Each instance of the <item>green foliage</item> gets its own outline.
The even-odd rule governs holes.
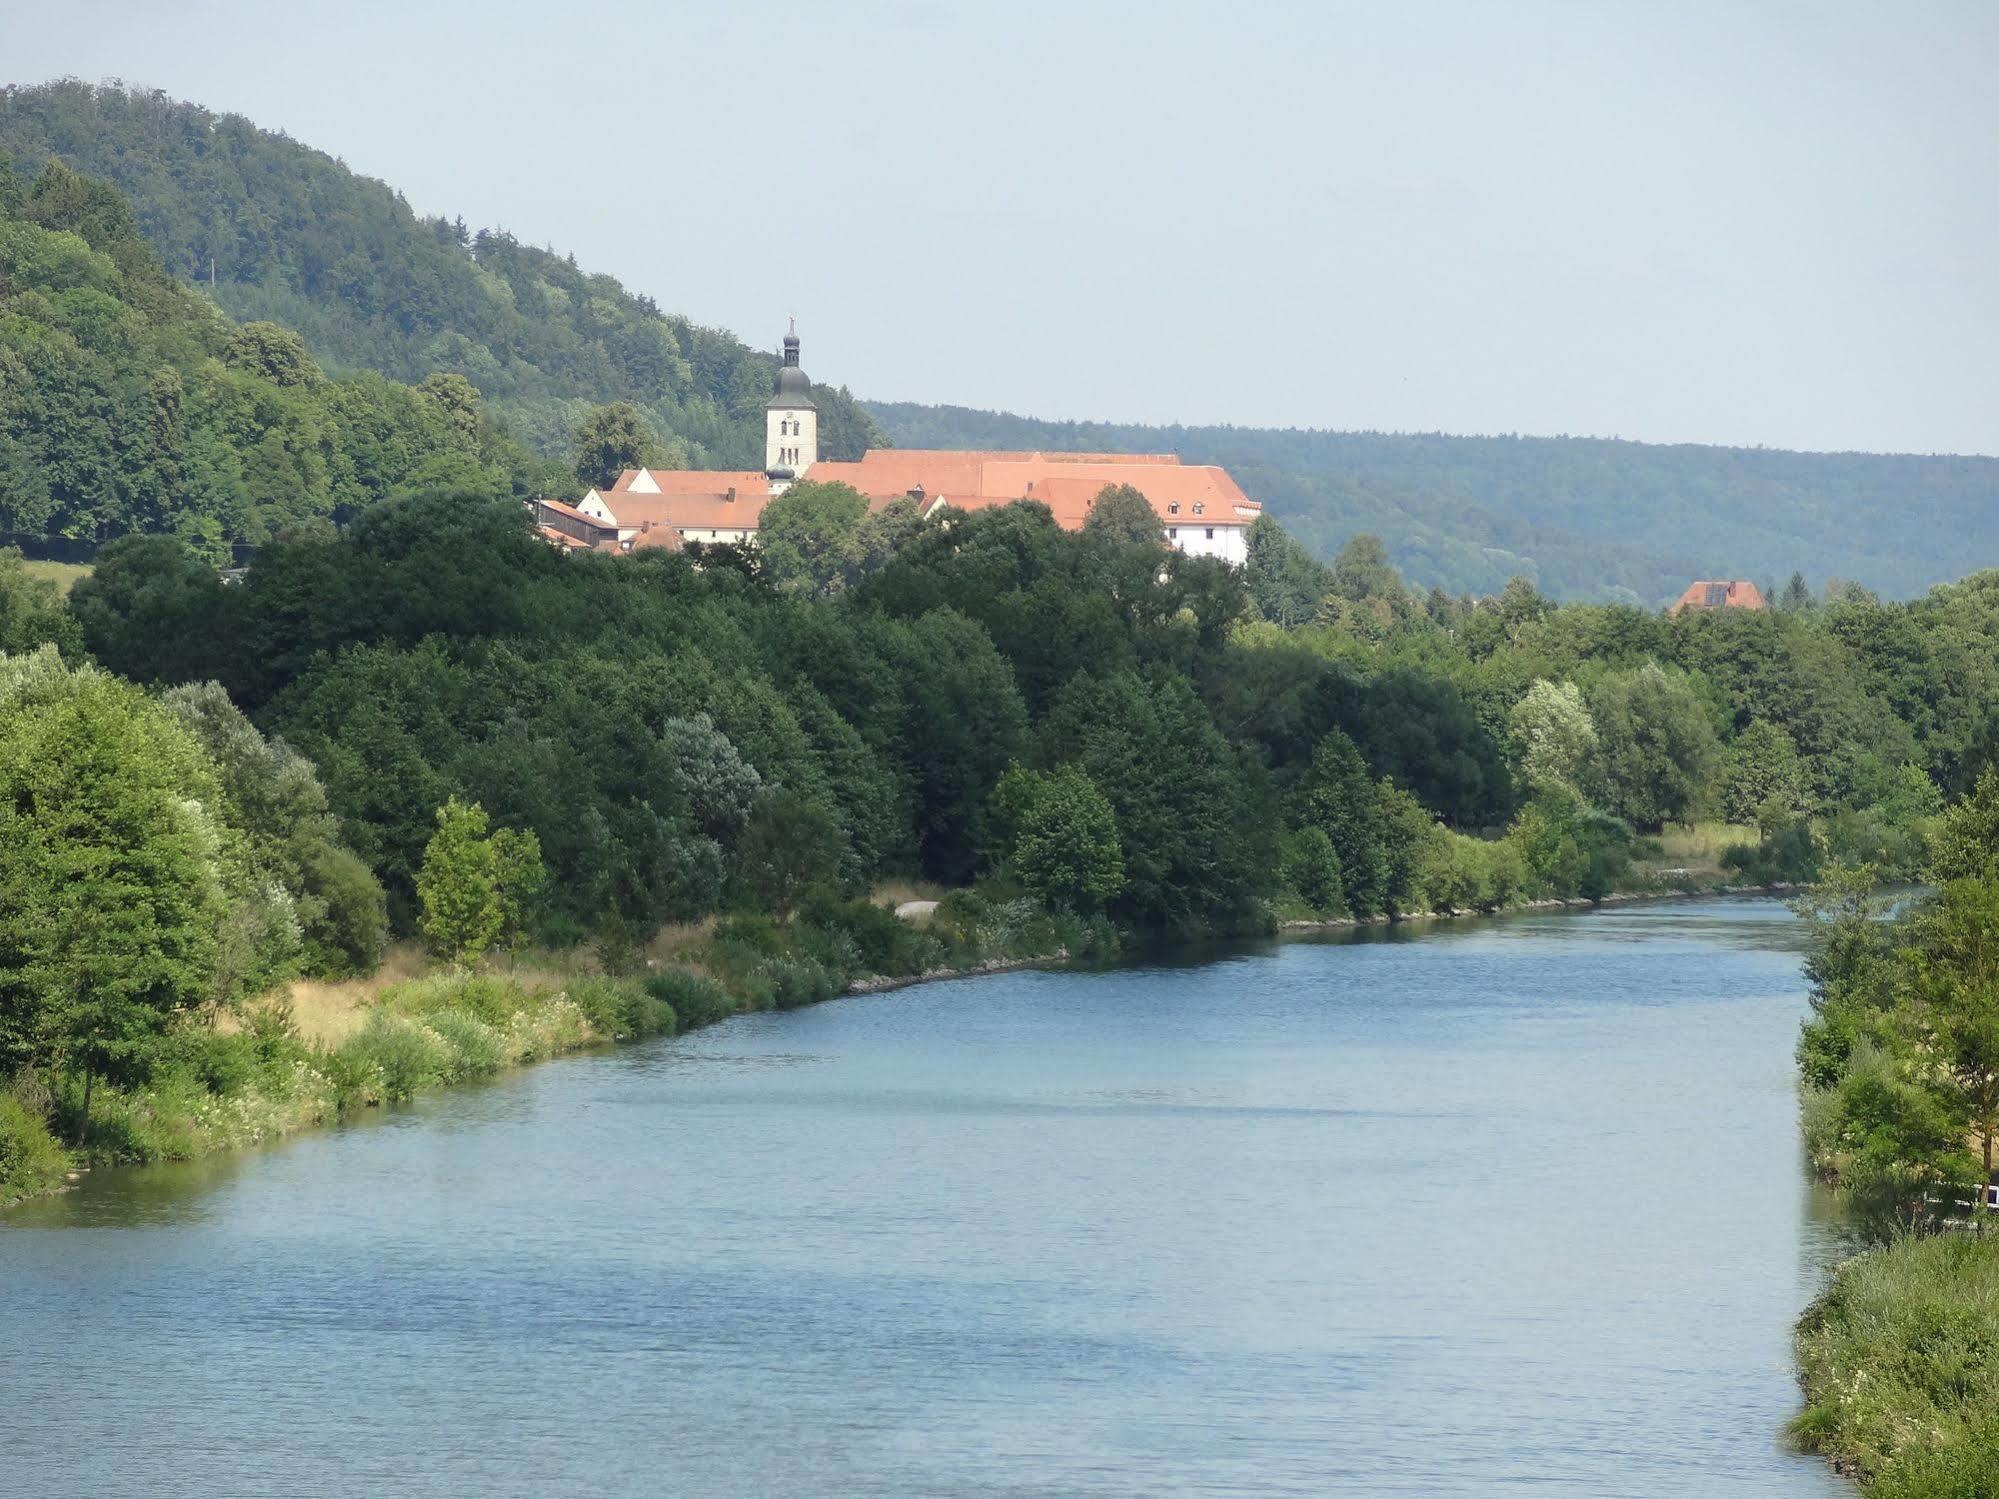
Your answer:
[[[218,683],[179,687],[162,695],[161,704],[198,740],[219,774],[229,823],[243,830],[250,881],[256,898],[267,903],[274,888],[297,929],[305,971],[332,976],[372,970],[386,944],[387,922],[383,891],[352,851],[344,846],[313,765],[279,739],[266,739],[234,705]],[[256,954],[244,987],[254,990],[274,983],[292,954],[273,952]]]
[[[784,593],[826,597],[838,595],[881,567],[921,524],[915,502],[901,499],[873,512],[866,497],[844,483],[800,481],[766,505],[760,516],[756,552],[759,575]]]
[[[1800,1324],[1797,1353],[1809,1408],[1793,1422],[1793,1434],[1807,1449],[1828,1454],[1859,1475],[1866,1493],[1879,1499],[1963,1499],[1999,1492],[1999,1341],[1999,1240],[1950,1237],[1906,1240],[1846,1262]]]
[[[0,1070],[63,1056],[89,1074],[125,1078],[144,1075],[150,1046],[178,1013],[234,994],[216,989],[218,930],[232,894],[244,886],[238,838],[218,817],[224,795],[198,744],[171,716],[132,687],[90,667],[69,667],[46,646],[26,657],[0,657]]]
[[[488,834],[488,817],[478,804],[464,805],[453,796],[436,812],[437,832],[427,844],[416,890],[423,907],[420,928],[432,951],[455,966],[467,967],[496,942],[502,943],[519,933],[528,902],[538,892],[545,877],[538,841],[533,833],[504,828]]]
[[[1571,682],[1535,681],[1509,714],[1509,727],[1520,756],[1521,777],[1536,790],[1587,789],[1599,747],[1596,730],[1580,690]]]
[[[577,427],[574,438],[573,469],[577,479],[587,490],[609,488],[625,470],[679,465],[663,465],[664,452],[636,408],[624,401],[597,407]]]
[[[461,377],[548,464],[523,466],[550,485],[572,457],[574,432],[596,406],[631,405],[680,467],[761,467],[763,411],[779,361],[720,332],[695,325],[563,255],[443,218],[421,219],[389,186],[358,176],[332,157],[247,122],[144,92],[64,81],[0,95],[0,151],[35,172],[54,155],[111,183],[131,200],[148,245],[172,276],[199,281],[230,314],[293,328],[327,369],[378,371],[396,381],[419,382],[440,373]],[[842,388],[814,385],[823,454],[855,459],[866,446],[885,446],[872,420]],[[109,210],[77,215],[88,230]]]
[[[1049,906],[1089,914],[1103,909],[1123,889],[1124,873],[1116,817],[1110,804],[1082,769],[1066,764],[1051,772],[1039,773],[1017,768],[1008,771],[994,792],[1009,832],[1005,845],[1009,869],[1032,896]]]
[[[1685,818],[1698,805],[1716,754],[1715,737],[1705,711],[1686,679],[1649,662],[1634,671],[1603,676],[1591,694],[1589,705],[1599,741],[1600,767],[1609,809],[1641,829],[1655,830],[1669,820]]]
[[[327,380],[298,334],[265,320],[234,327],[209,302],[170,279],[141,239],[135,217],[115,190],[48,160],[29,191],[0,204],[0,530],[89,541],[132,532],[177,533],[212,567],[231,561],[231,542],[263,543],[291,528],[347,515],[382,498],[440,460],[462,462],[507,490],[533,482],[530,460],[463,403],[448,410],[430,395],[370,374]],[[20,104],[19,94],[0,102],[0,135]]]
[[[655,1002],[664,1006],[677,1017],[678,1029],[685,1031],[703,1027],[740,1012],[736,1000],[713,979],[689,969],[665,969],[649,977],[645,983],[645,992]]]
[[[1164,542],[1163,526],[1158,513],[1142,492],[1128,483],[1105,486],[1091,502],[1084,523],[1085,530],[1115,543],[1161,548]]]
[[[31,574],[19,550],[0,546],[0,653],[26,654],[45,644],[57,646],[67,656],[81,654],[82,638],[76,620],[64,607],[64,597],[54,581]]]
[[[1331,838],[1323,827],[1308,826],[1286,832],[1280,844],[1279,876],[1283,886],[1316,915],[1329,916],[1346,914],[1342,864]]]
[[[1742,731],[1724,756],[1716,788],[1716,810],[1730,823],[1754,822],[1773,798],[1789,814],[1806,810],[1809,796],[1804,770],[1790,735],[1780,726],[1759,718]]]
[[[62,1180],[70,1164],[66,1153],[51,1134],[43,1117],[25,1106],[13,1092],[0,1087],[0,1206],[48,1191]]]

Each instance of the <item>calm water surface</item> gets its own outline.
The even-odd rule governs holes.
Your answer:
[[[1817,1463],[1784,1452],[1778,1430],[1796,1406],[1787,1337],[1834,1244],[1801,1171],[1790,1060],[1802,994],[1792,919],[1772,902],[1718,901],[1441,926],[1412,937],[1287,945],[1181,966],[993,976],[736,1021],[690,1038],[554,1063],[385,1118],[202,1167],[99,1174],[82,1190],[0,1217],[0,1492],[29,1494],[1314,1495],[1833,1495],[1847,1492]]]

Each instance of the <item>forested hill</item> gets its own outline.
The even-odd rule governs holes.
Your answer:
[[[1525,574],[1554,597],[1663,604],[1695,577],[1747,577],[1767,586],[1800,571],[1816,587],[1837,576],[1901,598],[1999,561],[1999,458],[1829,454],[1576,438],[1490,437],[1045,421],[959,407],[871,401],[869,408],[898,446],[1174,451],[1188,461],[1222,463],[1292,533],[1328,558],[1357,530],[1382,535],[1397,566],[1413,584],[1495,594],[1513,574]]]
[[[173,276],[207,283],[213,267],[215,300],[240,319],[271,321],[300,332],[318,361],[334,371],[370,369],[411,384],[438,372],[463,374],[514,432],[542,455],[567,459],[575,426],[599,403],[629,402],[641,411],[662,443],[664,460],[693,466],[760,467],[763,449],[762,412],[778,361],[729,335],[670,315],[607,275],[585,273],[568,257],[520,243],[504,231],[468,232],[463,222],[421,217],[387,185],[355,174],[333,157],[235,117],[149,93],[64,81],[0,92],[0,151],[31,176],[53,155],[84,175],[108,180],[130,198],[139,228]],[[819,388],[821,451],[849,459],[880,437],[846,391]]]
[[[174,533],[212,563],[226,563],[236,549],[345,520],[400,490],[498,495],[531,493],[544,469],[483,414],[478,393],[460,376],[438,373],[411,387],[366,371],[329,380],[294,332],[263,321],[238,326],[202,295],[169,277],[135,228],[128,204],[117,191],[52,161],[27,183],[0,152],[0,546],[68,539],[88,554],[95,542],[134,531]]]

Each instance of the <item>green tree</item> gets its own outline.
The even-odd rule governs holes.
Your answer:
[[[65,610],[61,592],[52,580],[32,574],[18,549],[0,547],[0,653],[25,654],[44,644],[54,644],[71,656],[81,651],[81,636],[73,617]]]
[[[1290,536],[1272,516],[1260,515],[1248,528],[1245,573],[1250,596],[1262,617],[1288,629],[1310,623],[1329,585],[1328,571],[1303,545]]]
[[[1352,739],[1337,730],[1325,736],[1315,748],[1301,795],[1301,816],[1305,826],[1316,826],[1327,834],[1341,870],[1343,899],[1354,916],[1373,916],[1388,911],[1392,871],[1386,830],[1381,816],[1380,793]]]
[[[1535,681],[1509,714],[1509,727],[1520,756],[1520,775],[1536,790],[1543,791],[1564,786],[1580,790],[1589,785],[1597,749],[1597,733],[1581,692],[1572,682]]]
[[[1938,1087],[1981,1145],[1982,1182],[1991,1182],[1999,1133],[1999,878],[1953,879],[1940,888],[1935,903],[1915,919],[1915,943],[1908,956],[1916,1033],[1915,1054],[1919,1066],[1935,1070]]]
[[[573,440],[573,468],[578,481],[588,488],[607,489],[625,470],[656,466],[662,457],[659,444],[636,407],[626,402],[615,402],[595,408],[575,429]]]
[[[1114,810],[1085,772],[1072,764],[1039,774],[1015,768],[1003,776],[994,796],[1008,806],[1004,819],[1012,823],[1011,868],[1029,892],[1046,905],[1092,914],[1117,897],[1124,884],[1123,862]]]
[[[1163,542],[1163,525],[1155,508],[1140,490],[1129,484],[1106,485],[1091,503],[1084,524],[1087,533],[1127,543],[1157,546]]]
[[[441,958],[459,967],[472,965],[491,945],[504,944],[521,930],[527,905],[545,878],[538,840],[533,833],[504,829],[488,834],[488,816],[477,803],[468,805],[451,796],[436,812],[437,830],[426,847],[416,884],[422,910],[419,926],[429,948]]]
[[[233,859],[230,833],[214,816],[223,793],[193,738],[138,690],[88,666],[70,667],[46,646],[27,657],[0,657],[0,1071],[35,1062],[61,1061],[85,1074],[82,1128],[88,1127],[90,1081],[100,1076],[126,1082],[145,1076],[157,1041],[175,1016],[208,1000]]]
[[[1804,811],[1808,805],[1805,773],[1789,734],[1782,727],[1760,719],[1741,732],[1722,758],[1716,786],[1718,809],[1730,823],[1755,823],[1764,807],[1773,799],[1792,815]]]
[[[1279,870],[1282,883],[1315,912],[1328,915],[1339,914],[1346,910],[1343,873],[1336,847],[1323,827],[1308,826],[1287,832],[1281,841]]]
[[[842,838],[835,823],[821,807],[785,789],[775,787],[758,798],[737,853],[739,877],[748,895],[780,922],[787,922],[808,890],[837,881]]]
[[[218,683],[177,687],[162,695],[161,704],[197,739],[218,771],[229,822],[244,833],[253,903],[259,910],[280,902],[284,921],[296,923],[306,970],[321,975],[366,972],[378,962],[387,938],[386,904],[382,888],[342,839],[314,766],[279,738],[266,739],[232,702]],[[289,954],[280,949],[284,935],[275,913],[251,922],[264,935],[246,971],[247,981],[259,987],[275,981]]]
[[[1687,817],[1704,795],[1717,754],[1713,730],[1703,706],[1684,676],[1649,662],[1634,671],[1603,676],[1589,696],[1589,708],[1598,733],[1600,769],[1610,808],[1639,828],[1657,831],[1667,820]]]

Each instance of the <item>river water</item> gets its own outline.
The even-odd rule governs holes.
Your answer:
[[[1817,1462],[1784,1451],[1779,1429],[1796,1408],[1788,1332],[1837,1245],[1801,1169],[1790,1056],[1803,1003],[1793,919],[1774,902],[1720,900],[1445,925],[1104,972],[1000,974],[734,1021],[691,1037],[552,1063],[366,1122],[216,1163],[96,1175],[80,1190],[0,1216],[0,1492],[41,1495],[1151,1495],[1838,1495],[1848,1491]]]

